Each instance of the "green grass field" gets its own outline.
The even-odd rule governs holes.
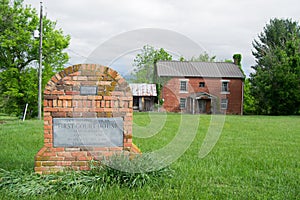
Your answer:
[[[174,172],[173,177],[167,179],[162,183],[145,185],[141,188],[126,188],[115,185],[100,192],[93,192],[83,196],[80,192],[66,195],[62,192],[55,195],[48,195],[25,197],[23,199],[300,199],[300,116],[227,116],[221,136],[212,151],[204,158],[199,158],[199,150],[202,144],[210,124],[211,115],[201,115],[197,134],[192,143],[183,155],[170,165]],[[4,116],[0,116],[0,168],[11,171],[20,168],[28,172],[33,171],[34,161],[34,156],[43,145],[43,122],[32,120],[24,122]],[[176,114],[167,114],[166,123],[162,128],[159,133],[152,137],[146,138],[134,138],[134,143],[144,152],[151,152],[167,145],[174,137],[179,128],[182,115]],[[151,122],[148,113],[134,113],[134,122],[141,126],[146,126]],[[7,195],[4,191],[0,189],[0,199],[16,199],[17,197]],[[194,123],[199,116],[187,116],[190,123]]]

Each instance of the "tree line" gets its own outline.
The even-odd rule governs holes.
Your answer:
[[[270,20],[263,30],[253,42],[252,46],[256,64],[252,66],[253,72],[245,79],[244,96],[244,110],[246,114],[288,115],[295,114],[300,114],[300,28],[299,23],[290,19],[279,19],[275,18]],[[29,103],[29,114],[32,118],[37,115],[38,78],[37,69],[39,40],[33,37],[33,32],[39,28],[39,16],[36,10],[28,6],[24,6],[22,0],[15,0],[12,5],[9,0],[0,0],[0,113],[7,113],[13,115],[21,115],[26,104]],[[56,23],[44,17],[43,22],[43,88],[49,79],[57,72],[63,69],[69,58],[67,53],[63,51],[69,46],[70,40],[70,36],[64,34],[62,30],[56,28]],[[172,60],[173,56],[162,48],[158,49],[147,45],[142,48],[141,53],[137,54],[133,62],[134,70],[131,77],[131,82],[153,83],[154,64],[159,60]],[[191,58],[190,61],[198,61],[215,62],[216,56],[209,56],[206,52],[196,57]],[[186,59],[182,57],[178,59],[182,61]]]

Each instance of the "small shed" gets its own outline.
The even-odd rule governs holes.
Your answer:
[[[140,112],[147,111],[154,111],[154,106],[156,101],[157,103],[157,95],[156,86],[155,84],[137,83],[133,83],[128,85],[130,86],[133,96],[133,110],[138,111],[142,111]]]

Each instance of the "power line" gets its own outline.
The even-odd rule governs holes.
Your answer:
[[[89,60],[95,63],[97,63],[97,61],[93,60],[88,57],[81,54],[69,48],[65,50],[69,51],[74,54],[78,56],[87,60]]]
[[[75,52],[75,51],[71,49],[67,49],[67,51],[73,52],[72,53],[77,55],[83,58],[88,59],[88,57],[82,55],[77,52]]]

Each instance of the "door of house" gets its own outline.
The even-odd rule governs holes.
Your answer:
[[[206,100],[200,99],[198,100],[199,112],[200,113],[206,113]]]
[[[149,99],[145,99],[145,111],[151,111],[151,101]]]

